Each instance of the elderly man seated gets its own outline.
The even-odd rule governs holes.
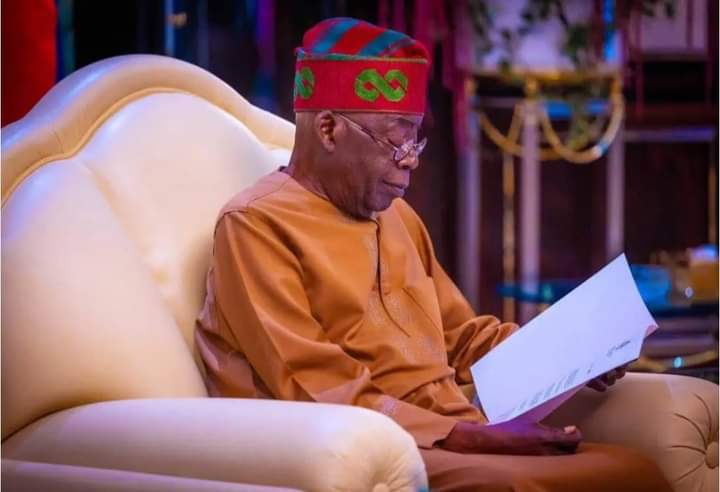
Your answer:
[[[583,443],[576,428],[555,429],[539,424],[488,424],[482,412],[465,398],[458,385],[471,382],[470,365],[508,337],[517,327],[490,316],[477,316],[436,260],[428,232],[414,210],[402,199],[427,140],[417,138],[425,107],[429,58],[425,47],[408,36],[353,19],[324,20],[307,32],[298,51],[295,81],[296,139],[290,163],[232,198],[221,211],[215,229],[213,261],[207,280],[207,297],[195,334],[207,371],[207,385],[213,396],[252,397],[358,405],[387,414],[414,437],[426,464],[432,490],[542,491],[670,491],[656,466],[639,453],[618,447]],[[609,374],[603,381],[609,385],[619,374]]]

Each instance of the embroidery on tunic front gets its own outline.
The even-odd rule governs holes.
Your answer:
[[[382,261],[382,259],[380,259],[380,266],[379,264],[380,272],[380,276],[383,281],[389,281],[389,270],[387,265],[386,262]]]
[[[381,328],[389,327],[392,323],[385,310],[379,295],[379,290],[373,290],[370,294],[367,310],[367,314],[370,321],[374,326]]]
[[[408,327],[408,328],[414,326],[417,322],[416,318],[413,315],[411,310],[401,301],[399,292],[391,292],[384,296],[385,305],[393,319],[403,328]]]
[[[422,364],[434,360],[446,362],[446,355],[443,347],[432,337],[427,335],[421,336],[410,337],[400,333],[394,333],[390,339],[391,342],[408,362]]]
[[[423,347],[423,351],[430,357],[442,360],[443,362],[447,362],[446,359],[447,355],[444,346],[440,344],[437,340],[430,336],[426,336],[422,338],[421,343]]]
[[[378,265],[378,247],[376,238],[375,238],[374,233],[372,236],[368,235],[363,236],[362,243],[368,252],[370,268],[370,279],[374,284],[377,279]]]
[[[401,291],[391,293],[381,297],[381,292],[376,289],[370,292],[367,308],[368,321],[374,326],[383,329],[392,347],[396,349],[407,362],[414,363],[423,363],[429,360],[437,360],[446,362],[446,356],[442,342],[429,335],[421,335],[417,333],[417,319],[413,312],[414,302],[406,298],[407,294]]]

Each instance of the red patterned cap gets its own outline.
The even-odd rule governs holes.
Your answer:
[[[421,43],[402,33],[350,18],[335,18],[322,21],[305,33],[302,47],[296,49],[296,63],[294,101],[295,112],[329,109],[348,111],[379,112],[395,112],[425,114],[427,81],[430,63],[427,50]]]

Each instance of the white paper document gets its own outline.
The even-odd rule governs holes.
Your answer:
[[[575,289],[532,320],[473,365],[471,370],[480,403],[490,423],[498,423],[518,418],[539,421],[550,413],[591,379],[638,358],[644,338],[658,327],[642,300],[631,274],[625,255],[621,255]]]

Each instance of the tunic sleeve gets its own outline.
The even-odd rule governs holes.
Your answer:
[[[448,435],[457,421],[385,395],[371,380],[369,369],[328,339],[322,325],[313,317],[305,288],[302,268],[297,258],[268,221],[252,212],[237,211],[224,214],[216,228],[213,264],[218,313],[228,325],[237,345],[274,396],[280,399],[354,405],[376,410],[388,415],[412,435],[420,447],[428,448]]]
[[[519,328],[515,323],[502,323],[493,315],[483,315],[477,316],[463,295],[441,266],[435,256],[430,236],[421,220],[409,206],[402,201],[401,213],[425,266],[426,273],[432,278],[436,292],[441,315],[449,364],[456,370],[456,381],[460,384],[472,384],[471,365]]]

